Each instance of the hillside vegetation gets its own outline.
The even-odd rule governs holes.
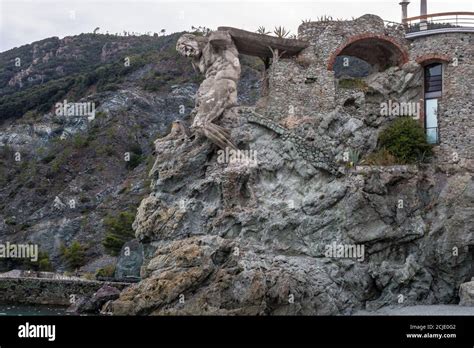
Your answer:
[[[196,73],[187,59],[177,54],[175,46],[180,33],[167,36],[120,36],[93,34],[83,34],[61,39],[54,37],[0,53],[0,240],[22,243],[30,242],[38,244],[48,269],[65,270],[81,266],[83,271],[92,273],[114,264],[114,258],[121,246],[133,234],[113,231],[111,222],[127,214],[127,223],[131,224],[139,202],[148,193],[150,184],[148,173],[153,164],[153,140],[168,133],[172,120],[186,120],[194,105],[194,96],[203,77]],[[242,57],[243,71],[239,87],[241,104],[253,104],[259,96],[261,63],[256,58]],[[95,107],[95,118],[91,120],[55,114],[55,103],[92,102]],[[0,269],[41,267],[36,265],[9,260],[0,264]],[[80,244],[80,262],[72,261],[65,256],[67,250],[76,250]],[[21,65],[15,66],[18,57]]]

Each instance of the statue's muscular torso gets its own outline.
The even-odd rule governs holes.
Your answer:
[[[197,93],[195,108],[192,113],[194,119],[191,128],[194,132],[204,135],[222,149],[227,147],[237,149],[233,143],[227,130],[215,123],[225,110],[237,105],[237,84],[240,77],[241,68],[238,56],[238,51],[229,33],[222,31],[212,32],[208,38],[197,37],[191,34],[185,34],[178,40],[177,49],[182,54],[193,58],[193,64],[206,78],[201,84]]]
[[[235,46],[231,40],[223,46],[219,45],[214,45],[211,37],[210,42],[203,50],[202,56],[198,64],[199,69],[206,77],[206,79],[229,79],[237,83],[239,79],[241,71],[241,68],[238,56],[238,52]]]

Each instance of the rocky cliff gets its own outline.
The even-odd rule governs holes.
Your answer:
[[[157,137],[168,132],[173,120],[186,119],[194,105],[194,97],[201,79],[185,59],[176,54],[175,47],[179,33],[161,37],[83,34],[75,37],[50,38],[1,53],[0,90],[0,242],[21,243],[35,243],[57,271],[69,269],[61,253],[61,246],[69,247],[74,241],[80,242],[84,252],[82,271],[92,273],[102,267],[115,264],[115,257],[108,255],[102,244],[107,232],[104,219],[125,212],[135,215],[138,205],[149,189],[147,174],[153,164],[153,142]],[[244,59],[242,79],[239,86],[241,104],[254,104],[259,95],[260,73],[258,59]],[[95,116],[94,120],[57,114],[55,104],[64,102],[95,103]],[[0,261],[0,270],[29,267],[18,260],[10,259]],[[131,161],[125,161],[125,153],[130,153]]]
[[[116,314],[217,314],[276,315],[287,314],[320,315],[349,314],[360,309],[374,310],[391,305],[457,303],[459,286],[472,277],[473,211],[474,189],[471,162],[439,163],[435,158],[428,164],[380,167],[376,166],[345,167],[341,155],[346,148],[356,149],[363,157],[376,147],[378,135],[389,120],[380,118],[380,101],[393,98],[409,101],[418,98],[421,73],[420,66],[412,62],[400,68],[395,67],[366,77],[363,88],[341,92],[341,107],[321,117],[283,119],[278,125],[299,136],[297,141],[332,155],[343,176],[336,176],[314,165],[305,152],[298,151],[294,141],[248,120],[244,115],[248,108],[238,107],[229,110],[221,121],[247,155],[253,151],[256,161],[224,160],[217,148],[202,138],[189,138],[179,130],[155,141],[156,159],[150,174],[152,192],[141,202],[134,224],[136,236],[146,249],[141,282],[126,289],[106,310]],[[341,248],[353,247],[354,254],[338,253]]]
[[[390,305],[457,303],[460,284],[472,278],[474,191],[472,177],[473,163],[461,158],[448,164],[436,161],[412,166],[348,166],[343,154],[351,148],[363,157],[375,150],[379,133],[397,116],[380,117],[380,102],[390,99],[415,102],[420,96],[422,69],[414,62],[378,73],[360,67],[358,74],[341,72],[340,76],[368,76],[355,82],[355,88],[339,88],[337,109],[312,115],[280,115],[273,124],[249,119],[248,112],[267,117],[265,98],[258,100],[261,86],[259,62],[242,56],[243,74],[238,88],[240,106],[228,110],[218,123],[231,130],[231,137],[247,157],[233,160],[202,137],[189,137],[178,127],[170,127],[173,120],[187,121],[200,80],[188,62],[174,53],[177,35],[143,39],[88,36],[49,39],[0,54],[8,69],[1,70],[1,89],[0,162],[0,241],[38,243],[58,271],[66,268],[60,248],[78,240],[85,248],[85,272],[94,272],[105,265],[118,264],[116,276],[142,275],[142,280],[123,291],[119,299],[108,304],[103,311],[115,314],[298,314],[313,315],[350,314],[360,309],[373,310]],[[117,260],[105,253],[102,243],[106,233],[105,218],[125,211],[137,212],[133,226],[136,239],[125,244]],[[95,120],[73,119],[54,114],[54,103],[66,99],[97,104]],[[328,161],[327,169],[315,160],[315,153],[322,153]],[[16,56],[22,57],[23,70],[12,69]],[[123,160],[126,151],[135,154],[133,164]],[[130,69],[123,69],[123,60],[132,56]],[[278,70],[288,63],[282,60],[270,68]]]

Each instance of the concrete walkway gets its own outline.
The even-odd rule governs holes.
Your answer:
[[[359,316],[383,315],[404,316],[422,316],[426,315],[433,316],[474,316],[474,307],[469,307],[454,305],[419,305],[415,306],[411,306],[396,308],[383,308],[378,310],[374,312],[362,311],[358,311],[352,315]]]

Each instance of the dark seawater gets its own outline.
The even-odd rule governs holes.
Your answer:
[[[0,316],[54,316],[69,315],[69,313],[66,313],[66,307],[61,307],[45,305],[34,305],[12,304],[0,304]]]

